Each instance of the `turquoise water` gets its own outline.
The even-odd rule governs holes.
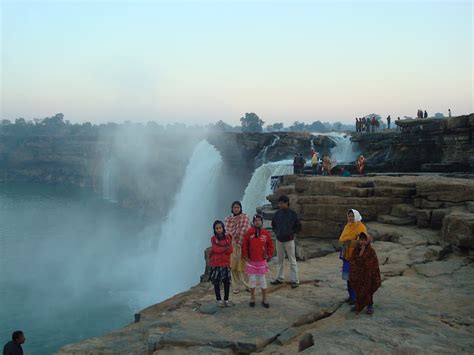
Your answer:
[[[103,334],[132,322],[134,313],[145,306],[140,287],[145,265],[141,257],[144,248],[149,248],[149,244],[142,245],[144,222],[131,210],[125,210],[89,192],[76,189],[38,185],[0,184],[0,336],[1,346],[9,340],[13,331],[19,329],[24,330],[27,340],[24,346],[25,354],[51,354],[64,344]]]

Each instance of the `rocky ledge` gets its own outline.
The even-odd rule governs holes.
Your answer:
[[[316,229],[304,232],[298,239],[301,251],[307,253],[306,261],[299,261],[300,287],[293,289],[287,284],[269,287],[271,309],[248,307],[249,295],[245,292],[231,296],[233,307],[220,308],[214,303],[211,283],[204,282],[183,293],[141,311],[139,321],[104,336],[65,346],[57,354],[113,354],[122,353],[145,354],[230,354],[260,352],[266,354],[325,353],[463,353],[470,354],[474,352],[473,332],[474,328],[474,267],[472,255],[473,219],[472,207],[473,181],[465,179],[447,181],[442,178],[426,177],[412,177],[398,178],[384,177],[349,179],[328,177],[322,178],[292,177],[276,193],[289,192],[293,203],[307,222],[322,221],[329,225],[338,222],[321,213],[335,209],[342,201],[329,203],[319,200],[327,193],[346,199],[339,214],[345,215],[347,207],[357,208],[368,216],[367,228],[374,239],[374,248],[378,255],[383,281],[382,286],[375,295],[375,313],[371,316],[365,314],[355,315],[343,301],[346,297],[345,284],[340,275],[341,263],[333,247],[327,248],[323,254],[309,255],[308,251],[319,245],[321,239]],[[350,200],[358,189],[376,189],[375,196],[363,196],[357,198],[387,198],[385,202],[376,205],[386,206],[378,212],[378,207],[364,211],[364,206],[372,206],[359,200]],[[443,215],[440,230],[431,221],[435,209],[458,208]],[[419,226],[417,220],[426,221],[417,212],[427,208],[434,209],[430,214],[430,224]],[[276,265],[272,261],[269,278],[276,274]],[[306,207],[319,204],[323,206],[320,210]],[[323,242],[336,245],[334,237]],[[426,206],[427,201],[439,204]],[[365,186],[372,181],[373,187]],[[399,222],[406,218],[406,223]]]

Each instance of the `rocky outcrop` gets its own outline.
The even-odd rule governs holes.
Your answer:
[[[234,306],[220,309],[214,302],[211,283],[202,283],[190,290],[140,312],[139,321],[107,335],[64,346],[57,354],[127,353],[144,354],[237,354],[259,352],[265,354],[295,354],[300,350],[306,353],[351,352],[411,353],[436,352],[472,353],[474,346],[471,340],[474,309],[472,294],[474,290],[474,265],[469,259],[453,256],[445,258],[436,231],[419,229],[415,226],[396,227],[376,222],[368,222],[369,231],[375,238],[374,247],[378,255],[383,281],[382,286],[375,295],[375,313],[371,316],[363,314],[355,315],[344,301],[346,297],[345,284],[340,275],[340,261],[337,253],[299,263],[300,286],[294,290],[287,284],[269,287],[270,309],[258,305],[254,309],[248,306],[249,296],[246,292],[230,296]],[[276,274],[276,266],[272,261],[269,276]]]
[[[474,172],[474,143],[473,139],[474,123],[474,114],[442,119],[418,119],[395,121],[402,130],[397,132],[389,131],[374,133],[354,133],[352,138],[353,142],[357,142],[366,159],[366,172]]]
[[[402,226],[409,225],[440,230],[446,220],[446,230],[470,230],[455,223],[457,214],[467,221],[474,214],[469,211],[471,205],[474,201],[474,179],[447,178],[442,176],[423,175],[417,176],[410,175],[406,176],[338,177],[318,177],[285,176],[282,181],[282,185],[268,198],[276,209],[277,198],[283,194],[288,195],[290,199],[290,204],[301,217],[303,229],[298,237],[303,238],[337,239],[346,221],[346,214],[349,209],[354,208],[360,211],[365,221],[378,221],[386,224]],[[469,238],[461,237],[462,232],[452,232],[460,233],[456,240],[461,239],[466,243]],[[269,210],[263,212],[269,215]]]

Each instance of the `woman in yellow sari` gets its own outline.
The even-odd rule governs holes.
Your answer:
[[[339,239],[339,243],[341,244],[342,248],[340,256],[343,262],[342,273],[342,279],[347,281],[347,288],[349,295],[348,303],[354,304],[356,299],[356,295],[349,281],[349,277],[350,261],[354,250],[357,245],[357,240],[360,233],[362,232],[368,235],[366,227],[362,222],[362,217],[358,210],[352,209],[347,212],[347,223],[343,230]]]

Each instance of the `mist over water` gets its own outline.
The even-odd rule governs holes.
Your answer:
[[[225,214],[223,207],[216,203],[221,177],[222,160],[217,150],[203,140],[187,156],[188,163],[181,177],[177,176],[179,188],[173,204],[164,206],[167,214],[155,221],[145,220],[140,212],[132,208],[124,209],[119,204],[109,202],[99,195],[77,189],[36,185],[0,185],[0,340],[7,342],[13,330],[22,329],[28,337],[24,347],[26,354],[51,354],[62,345],[102,334],[132,322],[134,313],[148,306],[163,300],[198,283],[205,266],[204,251],[209,244],[213,220]]]

